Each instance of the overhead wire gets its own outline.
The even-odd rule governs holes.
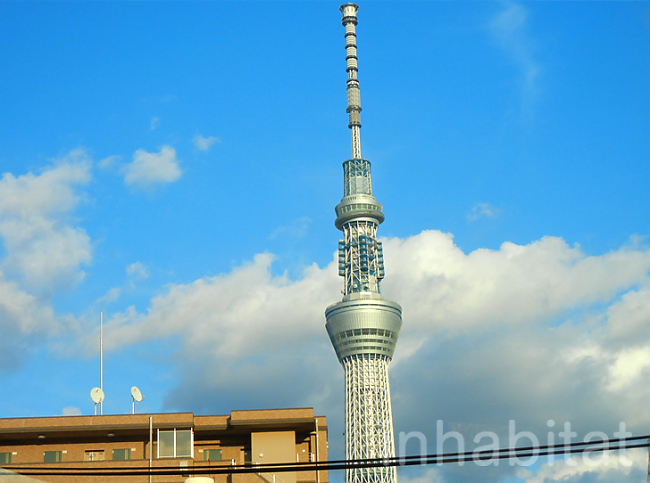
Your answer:
[[[249,473],[262,473],[318,471],[329,471],[360,468],[399,466],[429,465],[434,464],[439,465],[471,461],[478,462],[530,457],[572,455],[584,453],[611,451],[650,447],[649,442],[650,435],[622,438],[587,441],[539,446],[515,447],[449,453],[348,460],[336,460],[315,462],[278,463],[260,464],[201,466],[186,467],[172,466],[146,467],[128,466],[117,468],[90,468],[58,467],[45,468],[37,466],[23,466],[11,465],[11,471],[28,476],[123,476],[154,475],[199,475]]]

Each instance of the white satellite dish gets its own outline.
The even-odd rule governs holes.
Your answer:
[[[144,398],[144,397],[139,389],[135,386],[134,385],[131,389],[132,401],[132,414],[135,414],[135,404],[137,403],[139,404]]]
[[[92,401],[96,404],[97,404],[101,403],[104,399],[104,393],[101,388],[97,387],[96,387],[91,390],[90,394]]]
[[[104,398],[104,393],[102,389],[98,387],[96,387],[91,390],[90,394],[91,398],[95,405],[95,415],[97,415],[97,405],[101,404],[103,402]]]
[[[143,399],[144,397],[138,387],[134,386],[131,389],[131,394],[135,402],[140,403]]]

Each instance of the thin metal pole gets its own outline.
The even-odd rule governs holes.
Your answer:
[[[319,434],[318,419],[315,419],[315,447],[316,445],[315,452],[315,462],[318,463],[319,461]],[[320,473],[318,469],[316,471],[316,483],[320,483]]]
[[[100,309],[100,387],[103,395],[103,310]],[[103,398],[100,402],[100,415],[103,415]]]
[[[151,483],[151,478],[152,478],[151,474],[153,445],[153,433],[152,416],[150,416],[149,419],[149,437],[150,435],[149,444],[149,483]]]

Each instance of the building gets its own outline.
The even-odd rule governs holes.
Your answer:
[[[356,31],[358,6],[349,2],[340,7],[343,17],[342,22],[345,27],[349,126],[351,130],[352,157],[343,163],[344,175],[344,196],[337,206],[335,226],[343,232],[344,239],[339,241],[339,275],[344,278],[343,300],[326,308],[326,327],[338,358],[345,371],[345,455],[347,460],[395,457],[395,453],[388,371],[402,324],[401,306],[385,299],[380,294],[380,282],[384,277],[384,268],[382,244],[377,238],[377,228],[384,220],[382,208],[372,194],[370,162],[361,156],[360,137],[360,100],[357,61]],[[375,468],[351,468],[346,470],[346,483],[396,483],[396,467],[379,466]]]
[[[315,417],[312,408],[293,409],[251,410],[232,411],[229,415],[199,416],[189,413],[45,417],[0,419],[0,468],[48,482],[151,482],[156,483],[181,482],[194,475],[211,478],[217,483],[275,483],[328,482],[327,470],[280,472],[273,466],[266,472],[264,465],[279,463],[307,463],[327,460],[327,424],[325,416]]]

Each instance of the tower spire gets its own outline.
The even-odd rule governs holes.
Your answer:
[[[349,2],[340,7],[343,16],[342,23],[345,28],[347,72],[347,110],[352,137],[352,158],[343,163],[344,177],[344,191],[342,200],[336,207],[335,226],[343,232],[343,239],[339,240],[338,263],[339,275],[344,278],[343,300],[328,307],[325,312],[327,330],[336,353],[345,373],[346,459],[390,458],[395,455],[391,405],[388,375],[388,365],[392,358],[402,323],[400,304],[383,299],[380,290],[380,282],[384,277],[383,247],[377,236],[377,228],[384,220],[381,204],[372,195],[370,161],[361,157],[360,140],[360,116],[359,83],[357,77],[356,27],[358,6]],[[397,483],[395,467],[359,468],[346,469],[346,483]]]
[[[360,133],[361,124],[360,119],[361,106],[360,105],[360,94],[358,76],[356,34],[357,16],[358,6],[353,3],[348,3],[341,6],[340,9],[343,15],[342,23],[345,28],[347,72],[348,73],[347,88],[348,105],[347,110],[349,117],[349,127],[351,131],[352,158],[361,158]]]

